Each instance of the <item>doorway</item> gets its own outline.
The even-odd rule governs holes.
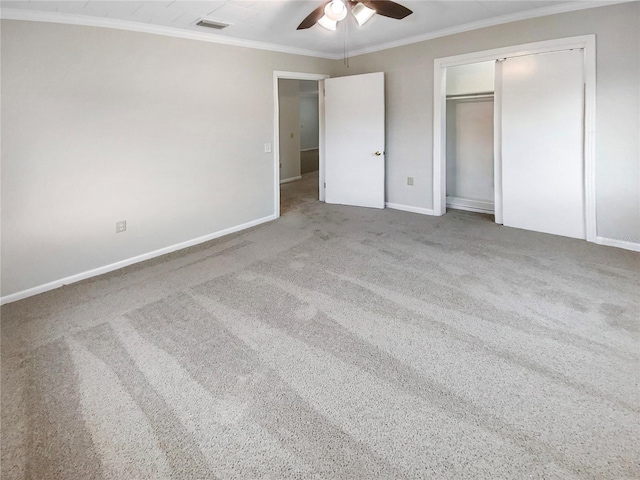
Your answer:
[[[284,79],[279,79],[279,128],[280,184],[298,180],[306,174],[319,171],[319,99],[318,82],[310,80]]]
[[[447,68],[446,80],[446,208],[483,213],[493,215],[494,210],[494,62],[483,62],[465,65]]]
[[[280,78],[278,82],[279,100],[279,143],[278,147],[280,176],[280,211],[281,215],[305,203],[317,201],[319,197],[319,112],[318,81]]]
[[[495,62],[499,65],[503,60],[541,54],[573,50],[578,50],[582,52],[584,80],[584,112],[582,125],[584,136],[582,142],[582,176],[579,180],[584,185],[583,196],[584,231],[587,241],[596,242],[595,177],[595,35],[582,36],[520,45],[493,50],[437,59],[434,62],[434,134],[433,179],[433,211],[436,216],[446,214],[447,176],[447,114],[447,76],[449,68],[483,62]],[[502,146],[503,146],[501,113],[503,108],[501,95],[495,97],[494,123],[495,127],[494,141],[495,217],[497,223],[503,223],[503,210]],[[501,81],[496,74],[495,86],[497,91],[502,89]]]
[[[302,175],[300,157],[301,139],[304,123],[300,124],[300,88],[301,82],[317,84],[317,92],[322,92],[325,79],[329,78],[329,75],[295,72],[274,71],[274,211],[276,218],[281,215],[281,180],[285,181],[282,185],[286,185],[288,180],[299,180]],[[324,191],[322,187],[324,183],[324,108],[323,95],[319,93],[317,97],[318,139],[317,149],[318,177],[316,184],[319,201],[324,201]],[[283,117],[290,117],[283,126],[288,128],[281,128],[280,96],[281,88],[289,102],[288,106],[283,105]],[[285,80],[293,80],[294,82],[288,84]]]

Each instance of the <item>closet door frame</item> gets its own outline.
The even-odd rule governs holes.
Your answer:
[[[595,125],[596,93],[596,50],[595,35],[586,35],[520,45],[435,59],[434,64],[434,127],[433,150],[433,214],[439,216],[446,214],[446,72],[449,67],[489,61],[498,61],[506,58],[573,49],[582,49],[584,54],[585,101],[584,130],[584,177],[585,205],[585,225],[586,241],[597,242],[595,184]],[[500,158],[495,158],[497,164]]]

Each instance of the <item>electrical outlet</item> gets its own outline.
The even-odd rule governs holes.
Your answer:
[[[116,233],[126,232],[126,221],[120,221],[116,223]]]
[[[264,152],[267,153],[271,153],[272,151],[272,147],[270,143],[265,143],[264,146]]]
[[[407,177],[407,185],[409,186],[413,186],[414,184],[414,178],[412,177]]]

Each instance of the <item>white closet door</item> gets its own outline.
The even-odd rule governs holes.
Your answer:
[[[585,238],[584,161],[583,149],[584,107],[583,50],[573,50],[544,54],[510,58],[501,65],[502,149],[502,181],[503,225],[577,238]]]

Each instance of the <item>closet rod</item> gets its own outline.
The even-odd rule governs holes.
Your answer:
[[[495,93],[491,92],[482,92],[484,93],[470,94],[448,95],[446,97],[447,100],[452,99],[456,100],[457,99],[462,99],[485,98],[493,98]]]

